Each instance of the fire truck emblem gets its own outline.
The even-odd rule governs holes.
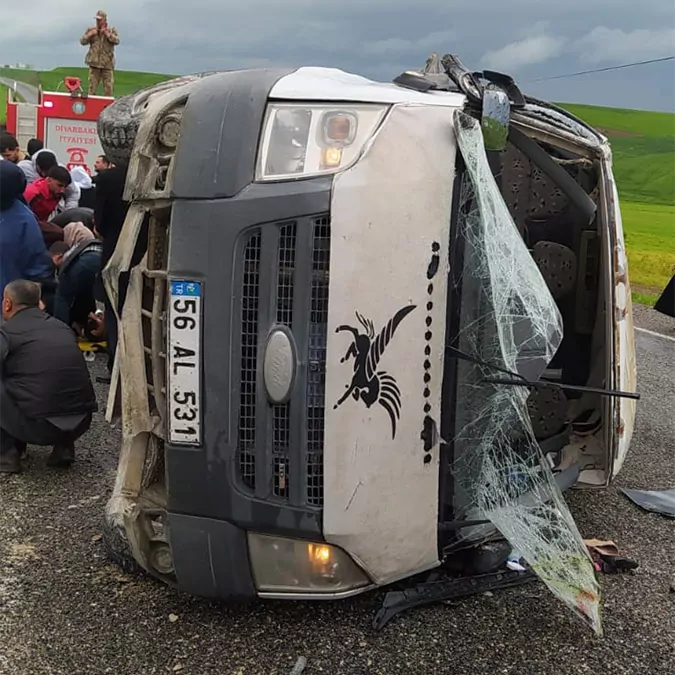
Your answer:
[[[72,109],[75,114],[80,115],[84,114],[85,110],[85,104],[81,101],[77,101],[72,105]]]
[[[377,370],[378,365],[402,320],[416,308],[415,304],[400,309],[376,336],[373,322],[356,312],[356,317],[363,330],[349,325],[339,325],[335,333],[348,332],[352,334],[353,340],[340,362],[344,363],[353,358],[354,362],[352,379],[344,394],[335,405],[334,409],[340,407],[350,396],[357,401],[361,400],[368,409],[377,402],[386,411],[391,422],[393,440],[396,435],[397,424],[400,418],[401,406],[401,393],[396,379],[384,370]]]
[[[66,166],[69,171],[78,166],[85,170],[86,173],[90,175],[90,171],[85,158],[89,151],[85,148],[68,148],[66,151],[69,157],[68,162]]]

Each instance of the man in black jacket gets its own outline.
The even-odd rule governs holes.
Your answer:
[[[121,166],[114,166],[99,173],[96,183],[96,200],[94,220],[96,233],[103,240],[103,248],[101,258],[101,269],[105,268],[113,254],[119,238],[125,220],[129,205],[123,198],[127,171],[127,167]],[[116,317],[110,299],[105,293],[105,313],[106,335],[109,356],[108,365],[108,371],[112,372],[118,336]],[[126,295],[126,287],[128,283],[128,273],[120,282],[119,294],[120,298],[120,305],[116,310],[121,311]],[[136,250],[145,250],[147,246],[147,226],[140,234]],[[140,259],[136,258],[132,259],[132,264],[137,264]]]
[[[2,316],[4,320],[0,329],[0,473],[18,473],[20,469],[20,456],[26,444],[54,447],[48,461],[49,466],[69,466],[74,460],[74,442],[89,429],[97,403],[87,367],[71,329],[60,321],[49,316],[40,309],[40,284],[24,280],[16,280],[5,286],[2,302]]]

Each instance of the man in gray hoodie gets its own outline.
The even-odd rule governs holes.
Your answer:
[[[18,165],[24,173],[28,184],[32,183],[39,178],[45,177],[53,166],[65,166],[59,163],[55,153],[45,148],[40,150],[30,159],[25,159],[19,162]],[[81,193],[79,185],[74,179],[66,189],[64,196],[64,201],[63,210],[65,210],[78,207]]]

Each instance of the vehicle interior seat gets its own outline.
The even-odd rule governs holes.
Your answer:
[[[572,384],[585,384],[590,373],[591,337],[596,316],[597,270],[589,276],[589,259],[597,267],[590,248],[597,238],[595,221],[589,222],[587,217],[568,198],[556,183],[521,150],[509,142],[503,154],[501,182],[503,195],[520,233],[529,249],[561,313],[564,330],[563,340],[545,375],[549,379],[553,379]],[[553,445],[552,451],[565,444],[567,437],[567,419],[570,401],[575,395],[565,395],[562,391],[551,389],[539,389],[532,392],[528,400],[528,409],[536,438],[541,441],[549,438]],[[577,175],[586,165],[567,164],[562,160],[564,169],[580,184],[588,181]]]

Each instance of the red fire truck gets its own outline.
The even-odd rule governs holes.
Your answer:
[[[37,138],[43,141],[45,147],[53,151],[61,162],[65,164],[69,170],[76,166],[82,166],[90,175],[94,170],[94,163],[97,156],[103,154],[97,132],[97,119],[102,110],[115,100],[111,97],[89,96],[83,92],[80,79],[67,77],[63,82],[67,91],[44,91],[38,90],[38,103],[28,103],[18,100],[13,90],[9,89],[7,107],[7,131],[16,137],[20,146],[25,148],[28,141],[32,138]]]

